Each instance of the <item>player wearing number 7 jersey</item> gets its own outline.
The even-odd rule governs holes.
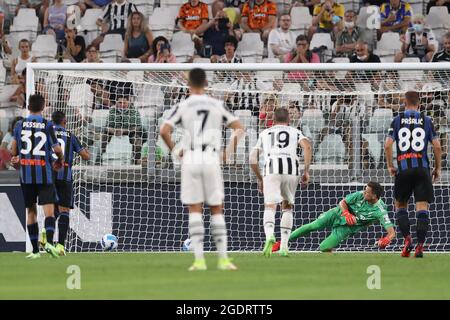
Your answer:
[[[12,144],[12,154],[14,158],[11,162],[20,164],[20,174],[21,186],[27,212],[27,227],[30,239],[33,249],[33,253],[27,256],[27,258],[35,259],[40,257],[38,242],[39,230],[37,220],[37,210],[36,203],[39,198],[39,203],[43,208],[45,219],[45,226],[49,242],[44,247],[46,251],[54,257],[58,256],[56,248],[52,245],[55,226],[54,205],[58,200],[54,184],[54,181],[51,158],[54,151],[58,158],[53,167],[58,170],[62,168],[64,158],[62,150],[56,138],[54,130],[51,124],[41,115],[45,105],[45,99],[39,95],[32,95],[29,99],[28,107],[30,115],[17,123],[14,129],[14,138]]]
[[[309,180],[309,167],[311,160],[311,145],[308,139],[297,129],[289,126],[289,113],[287,109],[283,108],[277,108],[274,113],[274,126],[261,132],[256,145],[250,155],[250,161],[251,167],[257,177],[260,189],[264,194],[264,199],[265,207],[263,220],[266,237],[263,253],[266,257],[270,257],[272,253],[272,247],[275,243],[274,231],[275,223],[275,214],[279,203],[282,202],[282,216],[280,225],[281,233],[281,247],[280,252],[282,256],[288,256],[288,242],[293,224],[293,215],[292,211],[295,200],[295,195],[299,182],[303,184],[307,184]],[[297,150],[300,145],[303,148],[305,165],[302,177],[300,181],[299,159],[297,155]],[[264,177],[261,175],[258,163],[258,156],[260,151],[264,154]]]
[[[236,266],[229,259],[227,253],[227,234],[223,211],[224,188],[220,163],[220,152],[224,125],[234,130],[228,150],[234,150],[235,145],[243,133],[243,128],[238,119],[224,108],[222,101],[210,97],[205,94],[206,74],[204,70],[196,68],[189,72],[189,81],[190,97],[174,107],[169,117],[160,129],[160,135],[171,151],[175,148],[171,136],[172,128],[179,124],[184,130],[181,168],[181,201],[189,207],[189,231],[195,256],[195,261],[189,271],[207,270],[203,250],[204,226],[202,218],[203,203],[208,204],[212,215],[210,221],[211,231],[219,256],[218,269],[223,270],[237,270]]]
[[[439,137],[434,128],[431,118],[418,112],[420,100],[419,94],[414,91],[410,91],[405,94],[406,100],[406,106],[405,111],[393,119],[385,144],[385,152],[389,174],[395,177],[394,192],[397,223],[405,240],[401,255],[408,258],[413,247],[410,231],[410,223],[407,208],[409,199],[413,193],[416,204],[417,225],[416,230],[418,243],[416,247],[415,258],[423,257],[423,247],[429,227],[428,204],[434,201],[434,195],[432,183],[439,178],[441,170],[441,148]],[[432,142],[435,164],[435,169],[430,177],[430,163],[427,153],[428,142]],[[393,142],[397,142],[397,170],[393,165]]]

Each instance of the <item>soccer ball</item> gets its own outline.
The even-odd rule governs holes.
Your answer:
[[[187,238],[189,239],[186,239],[183,243],[182,250],[185,251],[190,251],[191,249],[191,241],[192,243],[191,239]]]
[[[104,251],[111,251],[117,249],[118,243],[118,239],[115,235],[111,234],[105,234],[101,240],[101,245]]]

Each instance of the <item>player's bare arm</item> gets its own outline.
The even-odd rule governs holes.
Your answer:
[[[435,167],[432,173],[432,181],[433,183],[439,179],[441,174],[442,162],[442,149],[439,137],[434,138],[432,141],[433,150],[435,162]]]
[[[233,131],[228,145],[222,155],[222,159],[224,163],[227,163],[230,158],[230,155],[234,154],[236,151],[237,146],[239,142],[245,134],[245,129],[239,120],[235,120],[228,125],[228,128],[232,129]]]
[[[391,176],[395,176],[396,172],[397,172],[393,164],[393,145],[394,141],[391,137],[387,137],[385,143],[384,150],[385,148],[385,153],[387,164],[387,168]]]
[[[86,149],[82,149],[84,150],[81,150],[79,154],[83,160],[89,160],[90,158],[90,154],[88,150]]]
[[[59,170],[64,166],[64,156],[63,151],[60,145],[58,143],[57,145],[53,146],[53,150],[55,153],[57,157],[57,161],[54,162],[53,166],[54,170],[58,171]]]
[[[170,151],[171,153],[175,145],[175,144],[172,139],[172,127],[170,124],[166,123],[162,125],[160,129],[160,135],[163,140],[166,144]]]
[[[257,178],[258,187],[258,191],[263,192],[263,177],[261,174],[258,163],[258,159],[260,152],[260,150],[255,148],[250,152],[250,159],[249,157],[250,165],[250,166],[252,170],[255,174]]]
[[[309,171],[312,158],[312,149],[311,142],[307,139],[301,139],[299,143],[303,151],[304,155],[304,169],[301,180],[301,184],[304,185],[308,184],[309,180],[310,180]]]

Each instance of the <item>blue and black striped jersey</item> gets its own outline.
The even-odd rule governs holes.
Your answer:
[[[18,153],[20,161],[20,173],[21,183],[26,184],[50,184],[54,183],[53,177],[52,162],[53,147],[58,144],[53,127],[47,120],[40,115],[30,115],[17,123],[14,129],[14,138],[17,143]]]
[[[436,132],[431,118],[413,110],[407,110],[403,113],[402,113],[393,119],[388,135],[390,137],[397,143],[397,157],[398,169],[402,171],[413,168],[430,168],[427,152],[428,142],[430,142],[434,139],[438,138],[438,134]]]
[[[54,129],[57,140],[61,146],[64,154],[64,164],[63,168],[59,171],[55,172],[56,176],[56,180],[72,181],[72,167],[74,159],[74,153],[80,153],[84,149],[81,144],[77,137],[68,131],[63,127],[58,125],[54,125]]]

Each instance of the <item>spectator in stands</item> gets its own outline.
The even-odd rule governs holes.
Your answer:
[[[86,59],[81,62],[86,63],[100,63],[104,61],[100,60],[99,55],[97,48],[93,45],[92,44],[88,46],[86,50]]]
[[[203,34],[202,49],[200,53],[201,57],[210,58],[213,56],[222,56],[225,52],[225,42],[228,37],[231,36],[235,37],[234,28],[230,21],[223,10],[219,10],[217,14],[214,19],[212,19],[205,24],[203,24],[196,30],[196,34],[200,36]]]
[[[30,7],[36,10],[40,25],[43,26],[44,24],[44,20],[45,14],[50,5],[50,0],[44,0],[40,1],[33,1]]]
[[[84,61],[86,58],[86,46],[85,41],[83,36],[77,35],[77,32],[75,28],[73,29],[66,28],[65,34],[66,42],[66,50],[65,59],[69,59],[72,62],[76,62],[78,63]]]
[[[43,27],[42,33],[47,34],[55,35],[57,41],[61,41],[65,39],[65,26],[67,18],[67,7],[62,0],[54,0],[54,4],[47,8],[44,16]]]
[[[83,13],[88,9],[95,9],[102,8],[111,3],[111,0],[80,0],[80,3],[78,4],[80,8]]]
[[[278,107],[279,109],[279,102],[277,98],[274,94],[269,94],[264,100],[259,113],[259,121],[258,123],[260,132],[265,129],[269,128],[273,126],[273,120],[274,112]]]
[[[354,53],[355,47],[357,42],[362,36],[362,31],[356,25],[356,13],[352,10],[346,10],[344,17],[344,29],[337,35],[336,40],[336,52],[337,56],[341,56],[345,57],[349,56]]]
[[[276,57],[282,59],[285,55],[293,50],[296,46],[295,38],[295,34],[290,30],[291,24],[291,18],[289,13],[283,13],[280,17],[279,22],[279,28],[271,30],[269,34],[268,41],[268,57],[272,58]]]
[[[5,14],[3,11],[3,9],[0,5],[0,39],[4,38],[3,37],[3,29]],[[0,49],[0,53],[1,55],[1,51]]]
[[[289,117],[290,121],[290,125],[295,128],[298,128],[299,126],[301,115],[297,101],[289,101],[288,103]]]
[[[128,0],[116,0],[109,4],[104,10],[101,17],[98,18],[97,22],[96,22],[98,26],[102,27],[102,34],[98,37],[91,43],[98,48],[100,44],[104,40],[104,36],[108,34],[120,34],[124,40],[128,18],[132,12],[138,11],[137,7],[132,3],[128,2]]]
[[[11,55],[12,54],[12,50],[9,45],[7,41],[5,36],[1,37],[0,35],[0,59],[5,59],[7,55]]]
[[[168,40],[164,37],[162,36],[158,36],[153,40],[152,47],[152,53],[148,60],[149,63],[176,63],[176,58],[171,52],[171,47]]]
[[[220,57],[214,56],[211,59],[212,62],[227,63],[241,63],[243,62],[241,57],[240,56],[236,54],[237,45],[238,43],[237,39],[233,36],[228,36],[224,41],[224,49],[225,53],[221,56]]]
[[[395,62],[401,62],[404,57],[418,57],[421,61],[426,62],[430,62],[432,58],[435,51],[435,47],[434,43],[435,37],[433,32],[431,28],[425,27],[425,23],[423,15],[419,14],[413,15],[413,27],[407,29],[405,35],[401,35],[400,38],[402,45],[401,52],[398,52],[395,57]]]
[[[229,19],[231,20],[233,24],[239,21],[240,16],[239,15],[240,12],[242,12],[243,7],[246,1],[247,0],[216,0],[211,4],[212,10],[212,15],[215,16],[219,10],[224,10],[224,8],[226,12],[233,10],[234,10],[236,14],[235,19]]]
[[[230,90],[232,93],[228,94],[225,98],[226,103],[227,107],[231,110],[251,110],[253,115],[253,116],[259,117],[259,111],[261,104],[261,90],[267,89],[263,82],[256,79],[254,72],[249,71],[245,71],[238,74],[236,79],[230,86]]]
[[[15,15],[16,17],[20,9],[32,8],[31,3],[30,5],[29,0],[19,0],[19,4],[18,2],[15,12]]]
[[[142,122],[140,114],[135,108],[130,105],[129,96],[118,90],[116,93],[117,98],[115,106],[109,109],[109,114],[107,119],[105,131],[101,141],[102,153],[105,153],[107,145],[113,136],[122,136],[126,135],[128,136],[133,149],[133,159],[135,165],[139,165],[141,161],[141,149],[144,141],[146,141],[147,135],[142,126]]]
[[[445,34],[443,38],[443,48],[442,50],[435,53],[433,57],[432,62],[450,62],[450,32],[449,32]]]
[[[8,131],[1,140],[0,149],[5,149],[9,151],[11,150],[11,148],[13,137],[13,133],[15,126],[17,122],[23,119],[23,117],[19,116],[17,117],[15,117],[11,122],[8,128]]]
[[[450,12],[450,0],[430,0],[427,5],[427,9],[426,11],[428,15],[431,7],[438,6],[443,6],[447,7],[447,11]]]
[[[125,35],[124,48],[124,57],[129,58],[138,58],[142,62],[147,62],[150,56],[152,51],[151,46],[153,42],[153,36],[148,26],[148,23],[143,14],[139,12],[133,12],[130,16],[128,22],[127,30]]]
[[[16,77],[16,82],[15,80],[14,84],[18,84],[20,85],[13,95],[10,97],[10,101],[16,103],[17,107],[21,108],[26,109],[26,68],[22,70],[21,74]]]
[[[177,18],[177,23],[181,30],[192,35],[196,34],[199,27],[207,23],[209,19],[208,5],[198,0],[189,0],[188,2],[182,5],[179,11]],[[195,36],[194,39],[198,39]]]
[[[389,0],[389,3],[383,3],[380,9],[381,19],[381,28],[379,33],[379,37],[381,37],[381,34],[388,31],[401,33],[405,33],[410,24],[412,14],[412,10],[410,4],[406,2],[399,0]]]
[[[241,24],[244,33],[260,33],[262,41],[267,42],[269,34],[272,29],[276,28],[277,12],[276,4],[268,0],[250,0],[244,4],[242,13]]]
[[[383,108],[387,108],[392,110],[396,117],[404,108],[404,94],[399,93],[401,92],[400,84],[395,80],[398,76],[396,71],[387,71],[382,80],[379,87],[377,101],[378,107]]]
[[[344,16],[345,11],[345,7],[341,4],[336,3],[335,0],[326,0],[324,3],[316,5],[314,8],[312,24],[308,31],[308,35],[309,39],[312,39],[313,34],[318,32],[321,33],[330,33],[335,37],[342,28],[342,23]]]
[[[26,39],[22,39],[19,43],[19,45],[20,55],[17,57],[13,59],[11,69],[11,82],[14,83],[20,83],[18,77],[26,67],[27,63],[31,62],[35,62],[36,60],[35,58],[31,56],[31,46],[30,42]]]
[[[293,7],[304,7],[302,6],[308,7],[311,16],[312,16],[314,12],[314,8],[315,6],[320,4],[321,1],[319,0],[293,0],[291,5],[291,9]]]
[[[284,60],[285,63],[320,63],[320,57],[315,53],[309,50],[309,43],[308,38],[304,35],[299,35],[296,39],[296,48],[289,53],[285,55]],[[288,73],[288,80],[298,80],[307,78],[307,74],[303,71],[293,71]]]
[[[376,55],[371,52],[369,52],[369,46],[367,42],[362,41],[358,41],[355,47],[355,53],[351,56],[350,61],[352,63],[377,63],[381,62],[380,58]]]

